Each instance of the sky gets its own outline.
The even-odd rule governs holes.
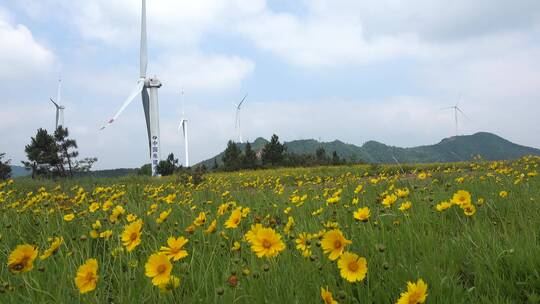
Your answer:
[[[432,144],[455,134],[454,112],[442,108],[458,104],[467,117],[460,116],[458,133],[492,132],[518,144],[540,148],[540,0],[460,0],[450,1],[428,0],[196,0],[147,0],[149,59],[148,74],[157,76],[163,84],[159,96],[162,159],[171,152],[183,160],[183,141],[178,129],[182,111],[181,90],[185,92],[185,113],[188,120],[191,162],[195,163],[213,156],[224,149],[228,140],[236,138],[234,104],[249,93],[241,113],[243,139],[269,138],[274,132],[284,141],[313,138],[323,141],[339,140],[358,145],[370,140],[403,147]],[[58,77],[62,78],[62,102],[65,106],[65,124],[78,142],[80,157],[98,157],[95,169],[138,167],[149,162],[146,129],[140,96],[134,101],[112,126],[102,131],[98,130],[116,111],[138,81],[141,0],[0,0],[0,148],[15,165],[25,158],[24,148],[39,127],[54,131],[55,110],[48,98],[56,96]]]

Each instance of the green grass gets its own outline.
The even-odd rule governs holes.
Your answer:
[[[321,303],[320,286],[327,287],[340,303],[394,303],[406,288],[407,282],[422,278],[428,285],[427,303],[540,303],[540,177],[526,174],[536,171],[540,161],[537,157],[499,164],[495,170],[490,163],[407,166],[366,166],[263,170],[250,172],[208,174],[200,185],[184,184],[176,177],[156,179],[133,177],[114,179],[80,179],[60,182],[19,179],[0,190],[0,303],[154,303]],[[336,264],[324,255],[316,240],[312,240],[312,256],[305,259],[295,247],[294,237],[302,232],[317,233],[329,221],[335,221],[352,244],[346,249],[367,258],[368,274],[362,282],[351,284],[341,278]],[[167,237],[183,235],[190,240],[186,246],[189,256],[173,264],[173,274],[181,278],[180,287],[167,294],[161,293],[144,274],[144,265],[150,255],[166,244]],[[142,243],[134,251],[112,256],[111,251],[122,246],[119,237],[126,222],[125,217],[117,224],[108,223],[110,211],[87,212],[89,204],[94,201],[103,204],[113,193],[126,192],[113,202],[144,220]],[[65,242],[57,254],[43,261],[36,259],[32,271],[22,274],[11,274],[7,267],[7,256],[19,244],[36,244],[41,252],[48,247],[47,237],[62,236]],[[288,247],[275,258],[258,258],[241,238],[257,219],[281,234]],[[233,201],[252,210],[237,229],[225,229],[224,224],[230,212],[218,218],[218,232],[208,235],[202,232],[214,218],[220,204]],[[95,291],[81,295],[73,282],[78,268],[87,258],[97,258],[99,265],[99,280]],[[470,191],[477,213],[468,218],[457,205],[443,212],[436,211],[434,205],[450,198],[459,189]],[[410,189],[410,195],[387,210],[380,204],[380,196],[391,187]],[[97,219],[114,234],[109,240],[89,238],[90,226]],[[361,206],[369,206],[372,218],[366,223],[355,221],[351,213]],[[202,211],[207,212],[208,222],[190,234],[185,230]],[[343,188],[340,203],[328,206],[323,195],[326,188],[330,194]],[[289,201],[295,191],[309,196],[303,206],[297,207]],[[52,195],[24,208],[42,186]],[[283,229],[289,215],[296,220],[292,235],[286,236]],[[154,220],[169,208],[173,208],[169,218],[161,225]],[[107,196],[91,195],[96,187],[111,187]],[[422,181],[416,177],[415,169],[430,172],[432,176]],[[86,192],[86,198],[79,202],[73,202],[79,186]],[[397,208],[405,200],[412,201],[412,208],[404,213]],[[172,204],[164,203],[161,198],[176,192],[177,197]],[[71,222],[64,221],[63,216],[73,211],[77,217]],[[232,274],[238,276],[238,284],[233,287],[227,281]],[[155,214],[146,214],[152,203],[159,205]],[[241,251],[230,251],[235,240],[241,243]],[[364,191],[358,195],[353,192],[358,184],[364,184]],[[381,176],[385,177],[376,186],[368,180]],[[311,214],[322,206],[324,210],[318,217]],[[351,205],[352,197],[359,197],[359,205]],[[510,192],[506,199],[499,196],[501,190]],[[483,205],[475,205],[479,197],[486,199]],[[222,230],[227,234],[228,240],[219,235]],[[515,184],[521,173],[526,176]],[[455,180],[459,177],[464,177],[462,184]],[[288,215],[283,212],[288,207],[292,208]],[[230,195],[221,197],[226,190]]]

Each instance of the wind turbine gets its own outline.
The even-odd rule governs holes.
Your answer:
[[[101,130],[113,123],[133,100],[140,94],[141,94],[147,129],[148,141],[152,171],[152,176],[157,176],[157,166],[161,158],[160,151],[159,113],[158,100],[158,90],[162,85],[160,81],[155,77],[147,77],[148,54],[147,47],[146,18],[146,0],[142,0],[141,30],[140,53],[140,74],[136,86],[117,112],[105,125],[101,127]]]
[[[55,130],[57,130],[59,126],[63,126],[64,124],[64,112],[65,106],[61,105],[61,78],[59,78],[58,82],[57,97],[56,101],[52,98],[50,98],[50,100],[54,105],[56,109],[56,117]]]
[[[234,104],[234,105],[236,109],[235,122],[235,130],[238,137],[239,144],[240,143],[244,142],[243,141],[242,137],[240,119],[240,115],[241,107],[248,95],[246,94],[243,98],[239,104]]]
[[[466,118],[468,119],[468,118],[465,114],[459,107],[459,101],[453,106],[447,107],[440,109],[443,110],[450,110],[450,109],[454,110],[455,126],[456,137],[457,135],[458,137],[458,112]]]
[[[185,166],[189,168],[189,157],[188,136],[188,127],[187,125],[188,121],[185,116],[184,109],[184,92],[182,88],[182,115],[180,124],[178,130],[180,131],[181,129],[183,136],[184,140],[185,156]]]

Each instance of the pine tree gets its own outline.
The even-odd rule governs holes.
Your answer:
[[[222,160],[224,164],[224,169],[227,171],[232,171],[240,169],[241,165],[241,152],[237,145],[232,141],[230,140],[227,145],[227,147],[222,158]]]
[[[217,163],[217,158],[214,158],[214,163],[212,169],[214,171],[218,170],[219,168],[218,161]]]
[[[264,146],[262,152],[262,159],[263,165],[269,165],[274,166],[282,164],[284,158],[285,146],[279,142],[278,136],[274,134],[271,138],[271,141]]]
[[[68,129],[61,126],[59,126],[54,134],[54,138],[59,152],[60,166],[61,174],[65,176],[66,174],[65,170],[64,165],[68,165],[69,175],[73,176],[72,160],[78,156],[77,145],[76,141],[73,139],[69,139],[69,133]]]
[[[244,154],[242,158],[242,167],[248,169],[255,169],[257,165],[257,157],[255,151],[252,150],[251,144],[247,141],[245,148]]]
[[[32,170],[32,178],[38,175],[50,176],[54,171],[61,172],[62,161],[59,157],[59,150],[56,144],[54,137],[45,130],[40,128],[37,132],[36,136],[31,138],[31,143],[25,146],[25,151],[27,155],[28,161],[24,161],[22,162],[26,168]]]
[[[341,159],[335,150],[334,152],[333,150],[332,159],[332,164],[334,165],[338,165],[342,164],[342,160]]]
[[[318,164],[325,164],[328,162],[328,158],[325,149],[322,147],[320,147],[316,150],[316,154],[315,154]]]
[[[157,167],[157,171],[159,175],[165,176],[172,175],[178,167],[178,163],[179,163],[178,159],[175,159],[173,153],[172,153],[170,154],[169,154],[166,160],[160,161]]]
[[[9,159],[5,161],[1,160],[4,158],[5,154],[6,153],[0,153],[0,180],[4,180],[10,178],[11,174],[11,170],[10,161]]]

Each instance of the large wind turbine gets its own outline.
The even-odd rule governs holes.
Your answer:
[[[54,105],[56,109],[56,117],[55,130],[57,130],[59,126],[63,126],[64,124],[64,112],[65,106],[61,105],[61,79],[59,79],[58,82],[57,97],[56,101],[52,98],[50,98],[50,100]]]
[[[452,109],[454,112],[455,124],[455,128],[456,136],[458,136],[458,112],[466,118],[468,118],[464,113],[459,107],[459,101],[456,105],[444,108],[441,109],[444,110],[448,110]]]
[[[234,105],[236,110],[235,121],[235,130],[236,134],[238,137],[238,142],[241,143],[243,142],[241,130],[240,117],[240,115],[241,107],[248,95],[246,94],[243,98],[239,104],[236,104]]]
[[[140,76],[134,89],[116,113],[101,129],[102,130],[107,126],[113,123],[133,100],[141,93],[146,122],[152,172],[152,176],[157,176],[157,166],[161,158],[160,151],[159,113],[158,100],[158,90],[162,84],[156,77],[146,77],[148,61],[146,23],[146,0],[142,0],[141,31],[140,54]]]
[[[179,132],[181,129],[183,136],[184,140],[185,156],[185,168],[189,167],[189,157],[188,136],[188,127],[187,125],[188,121],[186,118],[184,111],[184,92],[182,89],[182,114],[181,121],[179,127]]]

